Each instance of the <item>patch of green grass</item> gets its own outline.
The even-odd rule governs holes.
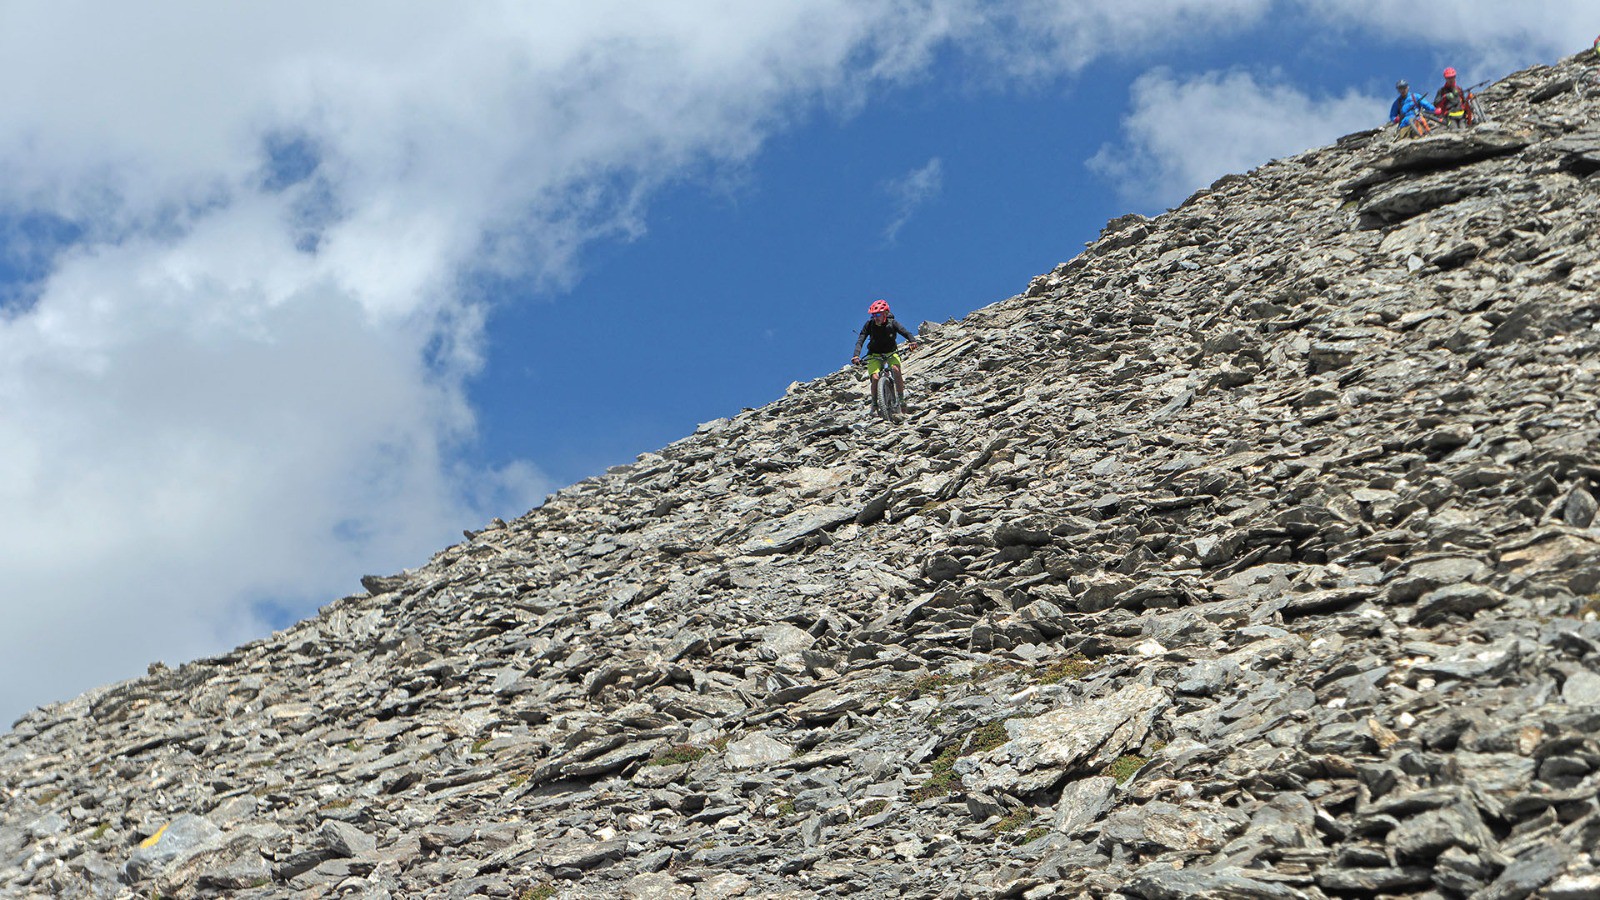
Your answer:
[[[908,696],[914,693],[929,693],[939,691],[959,683],[960,679],[947,674],[934,674],[930,673],[921,676],[914,680],[909,687],[901,692],[901,696]]]
[[[45,806],[51,803],[65,793],[63,789],[51,789],[40,795],[35,801],[38,806]]]
[[[1044,826],[1036,826],[1025,833],[1022,838],[1023,843],[1030,843],[1043,837],[1049,833],[1050,829]]]
[[[953,765],[962,757],[991,750],[1008,741],[1003,722],[997,721],[974,729],[958,740],[951,743],[931,764],[932,775],[910,795],[914,802],[945,796],[950,793],[957,780]]]
[[[787,818],[796,814],[796,807],[793,798],[785,798],[776,805],[776,816],[783,818]]]
[[[857,818],[868,818],[880,814],[888,805],[888,800],[878,799],[867,802],[860,807]]]
[[[527,888],[518,894],[517,900],[551,900],[556,894],[556,888],[552,883],[546,882],[539,885]]]
[[[968,749],[961,755],[970,755],[988,751],[1000,746],[1009,740],[1003,721],[995,721],[979,727],[972,732],[968,742]]]
[[[1021,830],[1032,818],[1031,811],[1025,807],[1017,807],[1009,812],[992,827],[992,831],[996,834],[1004,834]]]
[[[710,752],[710,748],[687,744],[680,744],[661,750],[646,764],[652,766],[665,766],[691,763],[702,758]]]
[[[485,736],[474,742],[470,749],[470,753],[475,754],[482,752],[483,748],[493,739],[489,736]]]
[[[980,665],[973,670],[971,680],[977,682],[986,681],[996,677],[1023,671],[1025,667],[1017,663],[1005,662],[993,662]]]
[[[1148,762],[1150,758],[1134,754],[1127,754],[1120,757],[1109,765],[1103,773],[1113,778],[1120,785],[1125,783],[1144,765]]]
[[[341,798],[322,804],[318,807],[319,811],[335,810],[349,808],[355,802],[353,798]]]
[[[1055,684],[1069,680],[1075,680],[1081,678],[1095,669],[1095,663],[1081,657],[1073,657],[1044,666],[1039,669],[1034,677],[1035,684]]]
[[[953,768],[955,760],[959,758],[959,752],[952,748],[947,750],[932,762],[932,775],[909,796],[915,803],[949,794],[955,779]]]
[[[1029,667],[1018,663],[997,661],[982,664],[974,667],[965,675],[925,673],[895,692],[898,697],[904,698],[916,693],[929,693],[944,690],[958,685],[982,683],[1006,675],[1030,672]],[[1034,681],[1038,683],[1055,683],[1070,677],[1079,677],[1094,667],[1093,663],[1075,658],[1035,670]]]
[[[106,822],[99,825],[91,834],[89,838],[91,842],[101,840],[111,828],[111,823]]]

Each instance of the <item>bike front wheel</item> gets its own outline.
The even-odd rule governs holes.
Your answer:
[[[897,421],[900,411],[900,397],[898,389],[892,374],[886,374],[880,380],[878,396],[878,410],[883,419],[890,422]]]

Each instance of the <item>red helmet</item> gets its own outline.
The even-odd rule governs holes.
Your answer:
[[[1456,70],[1452,67],[1447,67],[1443,72],[1443,77],[1447,79],[1454,79],[1457,75]]]
[[[869,308],[869,315],[887,314],[891,311],[887,302],[881,298],[873,302]]]

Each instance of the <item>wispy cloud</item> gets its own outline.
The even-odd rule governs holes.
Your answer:
[[[895,241],[900,230],[921,207],[938,197],[943,189],[943,165],[940,157],[932,157],[925,165],[884,183],[883,190],[891,199],[894,209],[894,217],[884,231],[885,239],[891,243]]]
[[[1018,27],[997,32],[999,39],[1016,42],[1009,48],[994,48],[993,55],[999,70],[1011,75],[1053,77],[1062,72],[1077,72],[1100,58],[1147,54],[1156,47],[1177,40],[1192,45],[1223,34],[1238,32],[1259,22],[1272,11],[1276,0],[1096,0],[1024,0],[990,6],[991,17],[1013,23]]]
[[[1145,209],[1172,206],[1191,192],[1230,172],[1244,171],[1271,159],[1325,144],[1347,133],[1382,123],[1388,101],[1351,92],[1337,97],[1313,97],[1270,78],[1266,82],[1245,71],[1215,72],[1182,79],[1163,68],[1140,77],[1131,88],[1132,111],[1122,120],[1123,142],[1106,144],[1086,163],[1091,170],[1113,182],[1127,202]]]
[[[1438,63],[1460,67],[1470,81],[1498,76],[1531,64],[1548,61],[1588,48],[1600,26],[1593,0],[1546,0],[1517,6],[1513,15],[1500,0],[1457,0],[1437,7],[1437,14],[1422,14],[1426,41],[1435,48]],[[1306,11],[1334,25],[1363,28],[1385,34],[1410,34],[1418,32],[1418,5],[1388,0],[1296,0]]]

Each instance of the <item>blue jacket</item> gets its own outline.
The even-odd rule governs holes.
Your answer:
[[[1409,125],[1414,118],[1423,111],[1432,109],[1423,96],[1414,92],[1397,98],[1391,106],[1390,115],[1391,122],[1397,122],[1400,126]]]

